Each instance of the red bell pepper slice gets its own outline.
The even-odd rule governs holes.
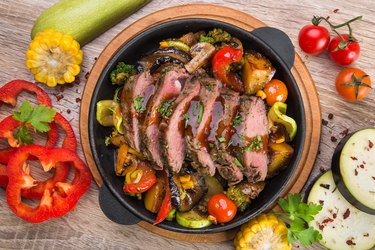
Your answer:
[[[229,88],[238,92],[243,92],[244,88],[242,80],[234,73],[230,69],[232,63],[240,62],[242,59],[243,51],[239,49],[235,49],[229,46],[225,46],[218,51],[214,56],[212,60],[212,67],[213,73],[217,79],[219,79],[223,84]]]
[[[166,190],[164,198],[161,206],[159,210],[156,218],[153,224],[154,225],[155,225],[165,220],[169,213],[172,209],[171,196],[169,181],[168,174],[168,170],[165,169],[163,172],[163,177],[165,182],[165,186]]]
[[[37,100],[39,104],[43,104],[48,107],[52,107],[51,101],[48,95],[43,89],[39,87],[35,84],[24,80],[12,80],[0,88],[0,104],[2,102],[15,106],[17,102],[17,97],[20,92],[25,91],[31,92],[36,94]]]
[[[6,187],[8,184],[8,178],[7,174],[6,165],[4,165],[0,163],[0,186]]]
[[[52,190],[57,182],[62,182],[66,180],[69,174],[69,169],[67,163],[58,163],[56,166],[54,176],[42,182],[37,182],[37,184],[29,189],[22,191],[22,196],[29,198],[42,198],[43,194],[46,189]],[[77,147],[77,142],[75,134],[70,124],[60,113],[56,113],[54,120],[55,127],[57,123],[65,132],[65,137],[62,144],[62,148],[68,149],[76,153]]]
[[[61,148],[55,148],[51,149],[38,145],[27,145],[19,148],[10,158],[7,170],[9,181],[6,191],[7,202],[10,209],[18,216],[24,220],[33,223],[38,223],[53,218],[59,217],[64,215],[75,207],[80,197],[89,189],[91,181],[91,174],[83,161],[73,152],[67,149]],[[35,181],[30,175],[30,170],[26,163],[27,160],[30,155],[36,156],[45,170],[49,170],[60,163],[68,163],[70,167],[74,169],[74,179],[70,182],[56,182],[53,189],[45,189],[39,204],[37,207],[32,207],[22,202],[21,197],[22,190],[28,189],[33,186]]]
[[[132,171],[127,173],[125,179],[125,183],[123,187],[124,192],[132,194],[139,194],[144,192],[151,188],[157,181],[155,170],[147,163],[143,161],[140,161],[137,165],[136,169]]]

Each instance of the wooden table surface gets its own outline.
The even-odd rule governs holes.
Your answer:
[[[223,5],[237,9],[249,14],[271,26],[282,30],[288,34],[296,48],[296,52],[301,55],[315,82],[319,95],[323,119],[329,122],[322,126],[320,148],[309,183],[324,169],[330,168],[331,156],[339,139],[343,137],[341,133],[347,128],[351,132],[366,127],[375,127],[375,95],[373,90],[364,101],[356,103],[347,102],[337,95],[334,85],[335,77],[342,68],[330,61],[326,52],[318,56],[307,56],[298,47],[298,33],[301,27],[308,23],[314,15],[329,16],[334,23],[341,23],[356,16],[363,15],[363,20],[353,24],[354,33],[361,43],[361,56],[353,66],[361,68],[374,78],[375,74],[375,14],[372,0],[329,0],[282,0],[243,1],[239,0],[208,0],[204,1],[186,0],[153,0],[152,2],[105,33],[83,48],[84,59],[79,77],[80,81],[65,89],[63,99],[57,100],[53,94],[58,94],[60,88],[50,88],[42,86],[50,95],[54,106],[70,121],[79,140],[79,110],[80,104],[77,98],[81,97],[86,81],[85,76],[107,43],[128,25],[144,16],[160,9],[181,4],[202,3]],[[7,249],[201,249],[233,249],[232,241],[217,243],[190,243],[168,239],[152,233],[136,225],[132,226],[117,225],[105,217],[98,205],[98,186],[93,182],[89,191],[80,201],[75,210],[61,218],[34,225],[26,223],[14,215],[7,207],[4,190],[0,188],[0,249]],[[0,0],[0,86],[13,79],[22,79],[33,81],[33,77],[25,65],[25,52],[30,41],[30,33],[33,23],[42,11],[58,0]],[[0,120],[10,113],[9,107],[2,105],[0,112]],[[318,244],[304,249],[322,249]],[[80,145],[77,153],[84,159]],[[31,97],[25,93],[20,99]],[[4,141],[0,141],[0,148],[5,145]],[[332,119],[327,118],[329,114],[333,115]]]

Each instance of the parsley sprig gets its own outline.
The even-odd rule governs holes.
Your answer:
[[[171,116],[173,109],[172,111],[172,107],[175,103],[174,101],[170,102],[171,101],[162,101],[158,108],[157,107],[157,111],[161,114],[163,118],[167,119]]]
[[[281,215],[286,217],[286,219],[284,218],[289,225],[288,230],[288,239],[289,243],[294,243],[292,242],[298,241],[304,246],[309,245],[322,239],[322,235],[318,231],[311,227],[309,227],[308,223],[313,220],[315,215],[318,214],[322,207],[321,205],[312,203],[307,204],[303,202],[300,194],[289,194],[287,199],[280,198],[278,202],[284,213]]]
[[[134,97],[132,101],[133,102],[133,106],[136,111],[140,113],[142,113],[146,110],[145,109],[143,106],[144,101],[144,97],[142,97],[138,95]]]
[[[33,144],[33,139],[30,134],[27,126],[31,126],[35,131],[40,132],[48,132],[50,129],[49,123],[53,121],[56,113],[56,111],[43,105],[38,105],[33,107],[31,103],[26,100],[20,106],[19,111],[13,112],[13,118],[23,123],[23,125],[17,130],[16,135],[17,140],[21,143],[28,144]]]

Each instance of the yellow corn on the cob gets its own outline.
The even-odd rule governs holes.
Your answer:
[[[292,249],[292,245],[288,243],[287,236],[287,228],[283,221],[274,215],[272,214],[261,214],[256,217],[243,225],[242,224],[240,231],[236,235],[234,240],[234,244],[237,250],[269,250],[273,249],[282,250],[288,250]]]
[[[73,39],[70,35],[66,35],[60,32],[55,31],[51,29],[45,30],[47,31],[37,33],[33,40],[32,40],[26,53],[26,65],[34,75],[35,80],[46,84],[52,87],[58,84],[70,83],[74,81],[76,75],[78,75],[80,71],[80,66],[83,57],[83,53],[78,42]]]

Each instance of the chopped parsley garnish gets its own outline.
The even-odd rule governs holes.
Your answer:
[[[243,170],[244,168],[240,161],[235,157],[234,160],[234,164],[239,167],[239,168]]]
[[[215,146],[215,144],[211,143],[209,143],[209,146],[212,150]]]
[[[232,145],[233,141],[234,140],[230,139],[227,145],[227,148]]]
[[[173,101],[171,102],[167,101],[163,101],[159,106],[157,109],[157,111],[161,114],[163,118],[167,119],[171,116],[172,112],[172,106],[176,103]]]
[[[183,115],[183,119],[185,120],[185,124],[184,126],[186,129],[189,124],[189,117],[190,119],[189,114],[188,115],[187,113]]]
[[[251,142],[247,145],[245,150],[251,151],[255,150],[259,150],[262,149],[263,145],[261,136],[259,135],[257,136],[251,140]]]
[[[236,127],[242,122],[242,117],[240,115],[236,115],[236,116],[233,121],[233,126]]]
[[[199,113],[198,114],[197,123],[199,123],[203,120],[202,119],[204,108],[202,104],[200,104],[199,107]]]
[[[142,113],[146,110],[145,109],[144,107],[143,109],[144,97],[140,97],[138,94],[135,98],[134,96],[132,103],[133,101],[133,106],[136,111],[140,113]]]
[[[226,141],[225,137],[221,136],[223,137],[218,138],[218,141],[222,143]]]

